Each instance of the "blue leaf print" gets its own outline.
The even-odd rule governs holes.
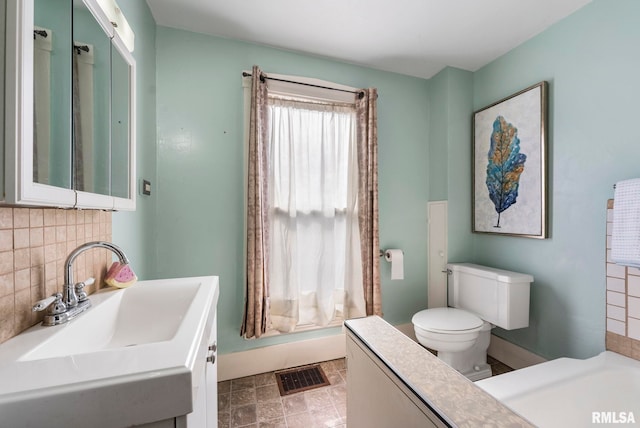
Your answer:
[[[524,168],[526,158],[525,154],[520,153],[520,141],[517,136],[517,128],[505,120],[502,116],[498,116],[493,124],[493,131],[491,135],[490,148],[488,154],[487,174],[486,183],[489,192],[489,196],[495,207],[498,217],[495,227],[500,228],[500,214],[514,204],[518,195],[519,180]]]

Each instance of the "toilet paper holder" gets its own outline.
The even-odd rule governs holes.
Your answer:
[[[387,249],[380,249],[379,252],[379,257],[384,257],[386,253],[389,250]]]
[[[404,280],[404,251],[401,249],[387,249],[380,252],[380,256],[384,255],[384,259],[391,264],[391,280]]]

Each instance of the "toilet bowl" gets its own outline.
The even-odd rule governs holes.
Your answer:
[[[528,327],[529,305],[529,290],[533,277],[529,275],[465,263],[447,265],[448,274],[448,297],[452,307],[426,309],[415,314],[412,318],[416,338],[421,345],[437,352],[437,357],[473,381],[491,377],[491,368],[486,362],[487,350],[490,343],[490,332],[494,325],[508,330]]]
[[[480,318],[471,313],[460,309],[450,308],[437,308],[420,311],[411,318],[418,341],[426,347],[437,351],[454,352],[464,351],[472,347],[479,335],[484,323]]]
[[[492,327],[490,323],[484,321],[475,315],[464,310],[453,308],[435,308],[421,311],[413,316],[412,321],[418,342],[427,348],[437,351],[438,358],[473,381],[483,379],[491,376],[491,369],[486,360],[486,354],[490,341],[490,331]]]

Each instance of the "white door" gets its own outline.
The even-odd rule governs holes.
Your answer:
[[[443,307],[447,306],[447,285],[446,265],[448,261],[447,256],[447,201],[434,201],[428,203],[428,282],[427,286],[428,290],[428,308]]]

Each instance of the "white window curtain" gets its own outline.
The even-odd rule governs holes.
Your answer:
[[[268,104],[268,169],[270,248],[270,311],[272,328],[284,332],[291,332],[299,325],[325,326],[335,319],[366,316],[366,308],[363,287],[361,246],[358,219],[358,154],[356,136],[356,114],[354,105],[328,104],[270,97]]]

